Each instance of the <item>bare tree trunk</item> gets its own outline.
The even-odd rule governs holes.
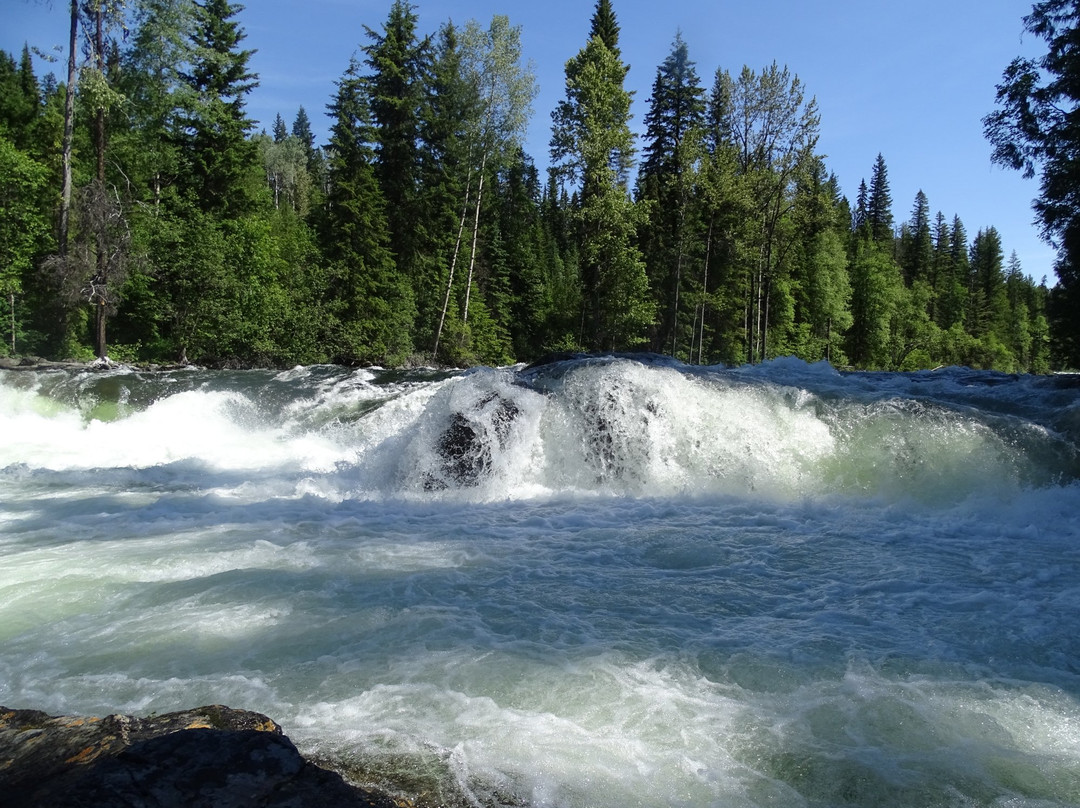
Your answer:
[[[703,342],[704,338],[705,318],[707,302],[708,273],[711,250],[711,244],[714,220],[714,217],[710,216],[709,228],[707,234],[706,251],[703,272],[703,279],[700,321],[700,335],[698,341],[698,353],[697,364],[702,364]]]
[[[465,223],[467,215],[471,190],[471,169],[467,179],[466,190],[459,222],[459,228],[452,257],[443,305],[438,326],[432,354],[433,361],[437,356],[438,349],[449,305],[457,260],[460,250]]]
[[[65,101],[62,148],[62,177],[61,202],[58,231],[58,254],[66,257],[68,245],[70,211],[72,195],[72,148],[74,121],[74,106],[76,75],[76,54],[78,23],[78,0],[71,0],[70,9],[70,24],[68,70],[67,84],[65,90]]]
[[[465,300],[463,309],[462,324],[467,324],[469,310],[471,287],[474,272],[478,232],[478,227],[484,182],[484,176],[487,158],[487,150],[485,149],[482,158],[478,183],[478,189],[476,198],[468,275]]]
[[[102,296],[95,307],[95,340],[98,358],[104,361],[107,357],[106,326],[106,297],[109,293],[108,282],[107,246],[99,239],[96,245],[96,257],[97,277],[102,288]],[[96,110],[95,121],[96,179],[103,198],[105,193],[106,143],[106,108],[102,106]],[[105,75],[104,34],[104,16],[101,0],[96,5],[94,41],[96,67],[103,82]]]
[[[97,178],[104,188],[105,176],[106,129],[106,111],[103,105],[96,110],[95,125],[95,135]],[[95,55],[96,67],[103,81],[105,72],[103,12],[100,0],[97,5],[95,24]]]

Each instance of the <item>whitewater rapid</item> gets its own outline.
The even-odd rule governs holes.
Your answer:
[[[1062,806],[1080,803],[1080,388],[1073,377],[1017,377],[959,369],[913,374],[848,374],[787,359],[747,368],[695,368],[652,357],[590,357],[525,368],[398,372],[316,367],[281,372],[0,371],[0,704],[66,713],[159,712],[217,702],[268,713],[307,751],[364,781],[427,794],[432,805]]]

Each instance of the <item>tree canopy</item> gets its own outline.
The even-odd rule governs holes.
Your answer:
[[[0,289],[6,301],[4,352],[65,357],[236,365],[335,362],[354,364],[504,364],[565,350],[649,350],[696,363],[746,363],[789,355],[846,367],[907,370],[951,363],[1033,373],[1076,364],[1080,227],[1076,156],[1076,2],[1039,2],[1024,24],[1049,45],[1045,58],[1013,62],[998,90],[1000,109],[985,121],[998,161],[1043,177],[1037,208],[1046,234],[1061,250],[1058,286],[1036,285],[991,225],[970,238],[958,213],[937,211],[922,191],[896,217],[885,156],[880,153],[849,202],[816,145],[824,122],[809,88],[788,65],[716,66],[704,73],[678,30],[644,100],[628,91],[615,3],[599,0],[580,21],[581,47],[565,61],[564,93],[551,114],[550,169],[540,170],[524,146],[536,93],[534,72],[522,56],[522,30],[506,15],[426,28],[416,5],[400,0],[360,32],[357,52],[327,92],[328,139],[318,143],[307,107],[281,111],[259,132],[245,105],[260,80],[253,72],[243,21],[260,10],[221,0],[129,0],[89,7],[73,3],[71,52],[65,80],[35,75],[30,51],[0,55]]]

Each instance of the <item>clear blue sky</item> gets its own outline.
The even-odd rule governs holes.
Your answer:
[[[626,85],[636,91],[633,124],[640,127],[657,67],[668,56],[676,31],[681,31],[706,89],[718,67],[737,75],[744,64],[758,71],[775,61],[800,77],[808,94],[816,97],[821,113],[820,151],[851,202],[880,152],[885,157],[897,223],[909,219],[919,189],[928,196],[931,214],[959,215],[971,240],[982,227],[994,226],[1000,232],[1006,257],[1015,250],[1029,276],[1053,282],[1054,251],[1039,239],[1030,204],[1038,189],[1037,181],[990,164],[990,148],[982,135],[981,118],[993,109],[995,88],[1005,67],[1016,55],[1039,55],[1043,43],[1022,32],[1022,17],[1031,11],[1031,0],[910,0],[900,3],[863,0],[680,0],[613,0],[624,60],[631,66]],[[249,0],[238,18],[247,34],[245,47],[258,49],[252,63],[261,84],[248,98],[248,113],[268,130],[277,112],[290,124],[299,106],[304,106],[320,140],[326,128],[325,108],[352,54],[367,41],[363,25],[380,29],[392,0]],[[495,0],[417,0],[421,33],[434,32],[445,20],[489,22],[493,14],[504,13],[521,29],[526,58],[532,61],[540,88],[525,148],[541,168],[546,164],[552,110],[563,95],[563,64],[584,45],[595,0],[545,0],[518,4]],[[17,55],[25,42],[46,52],[65,43],[67,0],[0,0],[4,19],[0,31],[0,47]],[[63,69],[39,64],[39,73]]]

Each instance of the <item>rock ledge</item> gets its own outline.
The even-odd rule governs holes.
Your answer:
[[[317,806],[397,808],[408,804],[349,785],[341,776],[305,760],[275,722],[261,714],[216,705],[147,718],[119,715],[103,717],[51,716],[39,711],[0,708],[0,790],[5,808],[121,808],[307,808]]]

